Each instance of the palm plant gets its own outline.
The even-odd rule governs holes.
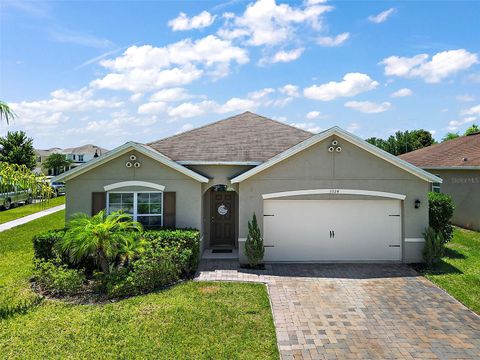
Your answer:
[[[72,263],[80,263],[84,258],[92,257],[99,270],[106,274],[110,272],[110,265],[129,248],[129,257],[133,256],[130,253],[134,247],[130,242],[132,238],[132,231],[135,232],[143,230],[141,224],[132,220],[131,216],[122,212],[115,212],[107,215],[104,210],[91,217],[85,214],[74,214],[67,225],[67,231],[64,238],[59,244],[60,250],[64,253],[68,255]],[[126,247],[125,244],[131,244]]]
[[[15,117],[15,113],[14,112],[5,102],[1,101],[0,102],[0,120],[5,120],[8,125],[11,119],[12,121]]]

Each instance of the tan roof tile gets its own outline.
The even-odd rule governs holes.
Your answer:
[[[459,167],[480,166],[480,133],[462,137],[437,144],[436,144],[398,156],[402,159],[422,168],[449,167]]]
[[[250,112],[240,114],[173,136],[146,144],[175,161],[210,161],[263,162],[314,135],[311,133]]]

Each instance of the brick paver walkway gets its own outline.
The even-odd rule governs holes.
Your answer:
[[[200,281],[249,281],[266,283],[270,294],[278,344],[282,359],[480,359],[480,318],[443,291],[405,265],[381,264],[269,264],[264,271],[251,271],[238,268],[237,261],[209,260],[201,263],[196,279]]]

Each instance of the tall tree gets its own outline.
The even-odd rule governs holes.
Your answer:
[[[25,132],[21,131],[15,132],[8,132],[5,137],[0,137],[0,161],[5,162],[10,164],[25,165],[28,169],[33,170],[35,167],[35,151],[33,145],[33,139],[27,137]]]
[[[394,135],[389,136],[386,140],[378,138],[368,138],[366,141],[394,155],[398,155],[431,145],[435,143],[431,133],[422,129],[417,130],[407,131],[403,132],[398,130]]]
[[[459,133],[458,132],[454,133],[452,132],[447,133],[442,139],[442,143],[443,142],[455,139],[460,137]]]
[[[0,102],[0,120],[5,120],[8,125],[9,123],[9,122],[15,118],[15,114],[14,112],[5,102],[1,101]]]
[[[473,126],[471,126],[467,129],[466,130],[464,135],[470,135],[475,133],[480,132],[480,127],[478,125],[474,124],[471,125]]]
[[[66,169],[73,161],[67,158],[66,155],[58,153],[54,153],[50,155],[49,155],[43,164],[43,167],[48,170],[52,170],[55,176],[56,175],[65,171],[65,167]]]

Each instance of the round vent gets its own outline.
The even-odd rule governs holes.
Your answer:
[[[141,165],[141,163],[139,162],[135,162],[134,165],[135,168],[139,168]]]
[[[129,158],[131,161],[135,161],[137,159],[136,155],[132,154],[131,154]]]
[[[339,145],[338,147],[336,147],[335,151],[339,153],[340,151],[341,153],[342,149]]]
[[[335,148],[332,146],[331,145],[328,149],[329,152],[334,152]]]
[[[133,166],[132,162],[128,161],[128,163],[127,161],[125,165],[127,168],[131,168]]]
[[[333,146],[337,146],[338,145],[338,141],[337,140],[333,140],[331,144]]]

